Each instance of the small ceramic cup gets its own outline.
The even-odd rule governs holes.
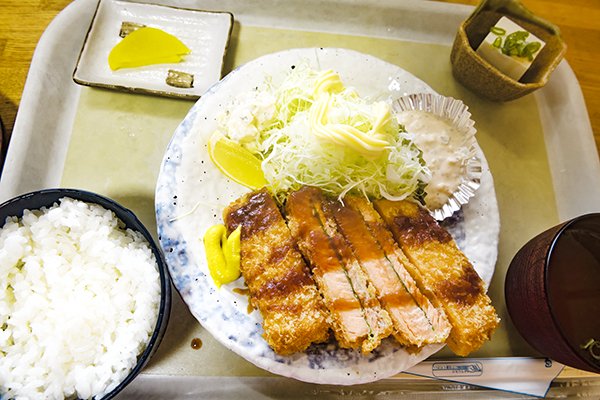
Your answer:
[[[519,0],[483,0],[471,15],[459,27],[451,53],[451,63],[454,77],[466,87],[481,96],[494,101],[507,101],[516,99],[542,87],[546,84],[551,73],[558,65],[566,51],[566,45],[561,37],[558,27],[538,17],[524,7]],[[542,40],[546,43],[527,71],[519,81],[510,78],[481,57],[476,50],[493,27],[503,15],[507,17]]]
[[[581,216],[554,227],[538,235],[521,248],[512,260],[507,273],[505,284],[505,295],[508,312],[516,328],[528,343],[541,354],[566,365],[591,372],[600,373],[600,289],[600,212]]]

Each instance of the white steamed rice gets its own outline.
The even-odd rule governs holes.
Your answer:
[[[144,349],[156,324],[160,299],[160,280],[155,258],[146,240],[139,233],[119,227],[120,222],[112,212],[99,206],[64,197],[59,204],[41,211],[26,211],[21,219],[9,218],[0,232],[0,397],[20,399],[57,399],[77,397],[86,399],[108,393],[122,381],[136,364],[136,358]]]

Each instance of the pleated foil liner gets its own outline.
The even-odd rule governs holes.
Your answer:
[[[441,207],[429,210],[436,220],[442,220],[451,216],[470,200],[475,194],[480,185],[482,170],[481,160],[477,154],[480,150],[475,136],[476,130],[468,108],[462,101],[449,97],[428,93],[417,93],[404,96],[394,100],[391,108],[397,113],[414,110],[428,112],[448,120],[462,135],[462,141],[461,145],[466,151],[461,163],[461,174],[458,186]]]

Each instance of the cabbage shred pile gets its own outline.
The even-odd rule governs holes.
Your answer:
[[[401,200],[411,196],[424,203],[425,187],[430,177],[430,172],[423,159],[421,150],[415,145],[402,126],[392,117],[386,124],[382,133],[389,145],[379,155],[366,155],[348,147],[315,137],[311,132],[310,110],[316,99],[314,89],[319,73],[306,66],[296,66],[278,86],[268,78],[263,86],[236,98],[221,117],[219,123],[219,132],[242,145],[262,160],[262,169],[271,190],[280,201],[291,191],[296,190],[305,185],[315,186],[341,199],[348,193],[357,193],[373,199],[382,198],[393,200]],[[375,104],[359,96],[354,89],[344,87],[341,91],[332,95],[332,106],[328,113],[328,121],[334,124],[348,124],[366,133],[373,127],[375,116]]]

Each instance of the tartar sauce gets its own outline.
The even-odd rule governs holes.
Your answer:
[[[398,121],[405,126],[407,132],[414,136],[414,142],[423,152],[423,157],[431,172],[431,179],[426,189],[427,194],[425,201],[428,209],[433,210],[441,208],[459,187],[464,171],[464,166],[468,153],[468,149],[465,145],[465,136],[461,131],[454,127],[451,121],[447,119],[429,112],[417,110],[402,111],[397,114]]]

